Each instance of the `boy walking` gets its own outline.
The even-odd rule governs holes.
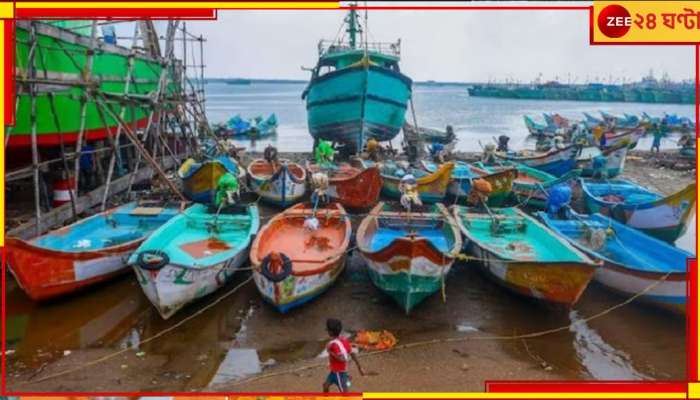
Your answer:
[[[348,392],[351,384],[348,372],[348,364],[351,358],[356,364],[361,375],[365,374],[356,356],[352,351],[352,347],[350,341],[345,337],[340,335],[342,331],[342,323],[339,319],[327,319],[326,325],[327,331],[332,340],[327,344],[326,349],[329,355],[329,363],[330,371],[323,385],[323,392],[329,392],[330,385],[336,385],[340,392]]]

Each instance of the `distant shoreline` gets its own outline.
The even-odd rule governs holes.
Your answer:
[[[222,83],[238,85],[244,85],[264,83],[285,84],[303,84],[308,82],[308,80],[282,79],[272,79],[226,78],[205,78],[205,83]],[[471,86],[477,83],[457,82],[420,81],[415,81],[414,84],[421,86]]]

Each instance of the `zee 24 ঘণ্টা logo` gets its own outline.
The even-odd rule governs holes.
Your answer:
[[[634,26],[636,38],[640,32],[655,32],[662,36],[671,33],[685,36],[679,41],[687,41],[688,33],[695,39],[696,32],[700,32],[700,10],[695,9],[692,2],[674,2],[668,1],[664,8],[655,10],[642,2],[635,2],[636,6],[631,8],[636,12],[630,13],[627,7],[617,4],[612,4],[603,8],[597,16],[597,26],[601,33],[609,38],[620,38],[628,34]]]

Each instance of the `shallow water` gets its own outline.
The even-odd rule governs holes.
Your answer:
[[[526,141],[527,132],[523,120],[523,114],[531,115],[539,122],[543,122],[542,112],[557,112],[566,117],[583,120],[583,111],[597,116],[601,110],[620,115],[626,113],[639,115],[643,110],[653,116],[663,116],[664,112],[694,118],[694,105],[561,101],[505,99],[478,97],[469,97],[465,86],[444,85],[440,86],[414,86],[416,120],[419,125],[443,129],[447,125],[452,125],[459,140],[456,149],[464,151],[480,151],[482,145],[493,141],[494,137],[504,134],[511,137],[510,146],[514,149],[534,146],[534,142]],[[313,143],[307,128],[305,102],[300,98],[306,84],[292,83],[285,84],[257,83],[249,85],[230,85],[222,83],[210,83],[206,85],[207,97],[206,108],[210,123],[224,122],[238,113],[245,118],[276,113],[280,125],[276,138],[254,142],[244,140],[239,143],[249,149],[262,150],[269,142],[283,151],[310,151]],[[662,148],[676,148],[677,136],[662,139]],[[641,138],[638,149],[650,149],[652,138]],[[401,134],[392,141],[395,148],[400,147]],[[409,108],[406,118],[410,123],[414,122]]]
[[[572,311],[549,308],[512,294],[485,277],[475,264],[457,263],[446,280],[446,304],[439,295],[431,296],[407,316],[386,296],[373,286],[359,255],[353,254],[346,270],[328,292],[300,308],[282,315],[262,301],[252,282],[196,318],[157,340],[144,344],[140,342],[169,327],[208,304],[244,280],[250,272],[239,272],[228,286],[215,294],[188,306],[168,321],[163,321],[145,297],[131,272],[116,280],[71,297],[40,305],[31,302],[12,281],[7,292],[8,349],[14,352],[8,358],[8,383],[11,388],[14,372],[30,370],[62,358],[65,350],[104,348],[116,350],[129,347],[153,356],[162,356],[167,360],[160,370],[180,376],[186,388],[196,389],[255,374],[270,365],[321,357],[326,339],[323,323],[330,316],[341,316],[348,331],[364,329],[390,329],[403,344],[433,338],[466,335],[513,335],[573,325],[556,333],[528,340],[499,342],[509,356],[531,362],[539,369],[539,362],[531,360],[527,354],[532,353],[569,379],[685,379],[685,318],[642,305],[631,304],[589,322],[584,319],[625,300],[595,284],[589,287]]]

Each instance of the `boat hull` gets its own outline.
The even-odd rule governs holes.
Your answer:
[[[686,232],[691,216],[695,214],[696,204],[696,185],[692,184],[678,192],[652,202],[632,205],[606,202],[591,194],[585,187],[584,182],[583,189],[586,208],[589,214],[600,213],[641,231],[652,236],[670,243],[674,242]]]
[[[299,276],[295,275],[291,275],[280,282],[273,282],[264,277],[261,273],[256,270],[253,271],[253,278],[260,294],[262,295],[263,299],[281,313],[286,313],[292,309],[300,306],[316,298],[330,288],[344,269],[346,257],[342,257],[331,265],[328,270],[316,274]]]
[[[416,179],[417,183],[417,188],[419,196],[422,202],[427,203],[435,203],[440,201],[445,197],[451,178],[451,174],[454,167],[454,163],[445,163],[435,172],[426,176],[422,177]],[[401,178],[388,175],[382,174],[382,194],[395,199],[400,199],[402,195],[399,189]]]
[[[214,203],[216,195],[218,181],[220,177],[226,173],[231,172],[222,163],[214,161],[208,161],[201,164],[196,171],[188,175],[186,178],[182,178],[183,184],[183,194],[189,199],[195,202],[209,204]],[[241,168],[238,177],[239,181],[245,178],[245,170]]]
[[[282,207],[286,207],[299,201],[303,197],[306,192],[307,185],[305,173],[303,177],[297,178],[290,173],[288,165],[282,164],[279,170],[270,177],[261,177],[255,174],[249,172],[249,180],[251,188],[255,193],[259,195],[264,202]]]
[[[37,41],[43,46],[42,65],[46,68],[47,78],[68,82],[81,80],[86,64],[85,57],[81,56],[77,65],[70,53],[50,50],[54,43],[78,53],[85,54],[89,49],[89,37],[55,26],[55,22],[37,21],[30,26],[30,21],[18,20],[16,25],[15,60],[17,77],[26,76],[29,62],[31,27],[36,26]],[[134,57],[131,79],[136,83],[129,85],[129,95],[144,96],[157,90],[162,67],[159,60],[141,53],[133,54],[129,48],[101,42],[99,51],[94,54],[91,73],[101,90],[121,94],[125,91],[129,57]],[[72,90],[57,90],[49,85],[43,88],[39,91],[48,90],[54,92],[53,108],[48,97],[40,93],[36,102],[37,115],[45,116],[36,120],[36,141],[38,146],[56,147],[63,143],[67,145],[76,142],[81,130],[80,110],[82,97],[87,89],[75,85]],[[7,143],[9,147],[31,147],[32,140],[31,96],[25,92],[17,93],[18,106],[15,117],[15,124],[8,132],[9,138]],[[119,124],[110,118],[106,125],[94,100],[87,95],[83,136],[84,141],[104,140],[110,137]],[[148,106],[125,107],[123,118],[127,123],[143,129],[148,123]],[[169,91],[174,90],[174,83],[170,79],[165,89]],[[56,127],[53,119],[54,109],[60,130]]]
[[[534,156],[524,156],[520,157],[516,156],[500,155],[497,152],[497,157],[506,160],[514,162],[522,163],[530,167],[535,168],[556,176],[561,176],[575,168],[578,151],[577,146],[569,146],[562,149],[551,151],[545,154]]]
[[[601,267],[597,269],[594,277],[595,281],[614,291],[629,297],[647,291],[638,299],[646,303],[680,313],[685,314],[686,305],[687,283],[686,273],[671,273],[664,280],[665,272],[651,272],[635,271],[613,262],[605,261]]]
[[[7,263],[10,270],[20,286],[32,300],[41,301],[69,294],[110,279],[128,270],[127,261],[129,257],[142,241],[137,241],[105,251],[86,252],[78,253],[54,251],[32,245],[25,241],[14,238],[6,238]]]
[[[603,154],[606,158],[607,161],[603,170],[601,172],[593,167],[593,160],[577,160],[577,168],[581,170],[581,177],[592,177],[597,173],[604,172],[607,178],[613,178],[619,175],[624,171],[625,161],[629,147],[625,146],[609,151],[604,151]]]
[[[473,179],[484,179],[491,185],[492,191],[488,197],[487,203],[489,206],[498,207],[505,203],[510,197],[512,191],[514,179],[516,179],[517,173],[516,169],[504,169],[504,170],[486,174],[486,175],[476,178],[452,178],[448,186],[447,191],[450,195],[464,199],[470,194],[472,186]]]
[[[353,209],[367,209],[372,207],[378,203],[382,185],[382,179],[378,167],[374,166],[364,169],[359,169],[348,166],[340,166],[339,172],[321,170],[316,165],[306,166],[310,175],[317,172],[323,172],[329,175],[329,183],[326,193],[331,199],[340,203],[345,207]]]
[[[561,262],[563,263],[519,262],[505,260],[469,241],[467,245],[468,252],[479,260],[480,267],[489,277],[508,289],[520,295],[551,304],[572,307],[578,300],[587,287],[595,272],[595,267],[573,263]]]
[[[306,96],[307,119],[310,132],[313,138],[348,144],[359,150],[370,137],[380,141],[391,140],[397,135],[404,123],[408,100],[411,94],[411,79],[397,72],[376,66],[366,66],[359,64],[328,73],[311,81]]]
[[[316,208],[308,202],[296,205],[273,217],[260,231],[252,245],[250,257],[254,280],[261,296],[279,312],[284,313],[317,297],[324,292],[335,282],[345,266],[345,262],[352,232],[352,226],[344,208],[337,202],[321,208]],[[288,261],[287,270],[283,267],[279,270],[269,261],[275,253]],[[317,217],[318,227],[312,231],[307,228],[307,220],[313,216]]]
[[[368,266],[369,275],[374,285],[390,296],[407,314],[418,304],[441,288],[443,283],[444,276],[449,272],[454,261],[454,257],[448,257],[434,249],[427,240],[421,239],[416,240],[400,239],[389,246],[376,253],[362,252],[361,253]]]
[[[167,319],[188,304],[199,298],[209,295],[223,286],[229,281],[236,271],[248,258],[248,246],[245,249],[226,261],[201,269],[196,269],[173,264],[168,264],[161,269],[154,271],[146,270],[137,265],[132,265],[138,280],[144,293],[151,303],[155,306],[162,318]]]

